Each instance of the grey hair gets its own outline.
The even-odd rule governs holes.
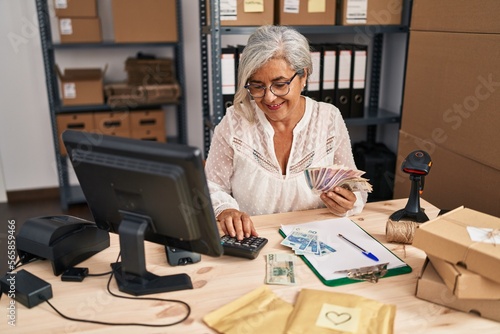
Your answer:
[[[255,72],[270,60],[278,58],[284,59],[290,66],[301,77],[305,76],[304,69],[306,69],[308,78],[312,72],[312,64],[309,41],[295,29],[289,27],[283,26],[266,25],[258,28],[249,38],[239,62],[238,77],[238,88],[234,97],[234,107],[236,111],[242,113],[245,118],[250,122],[254,122],[254,113],[251,104],[251,98],[244,86]]]

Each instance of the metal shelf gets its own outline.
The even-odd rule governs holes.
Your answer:
[[[158,109],[166,105],[179,106],[181,103],[164,103],[166,104],[152,105],[138,105],[133,107],[129,106],[112,106],[108,104],[94,105],[67,106],[60,106],[55,108],[55,113],[60,114],[80,112],[105,111],[122,111],[145,110],[149,110]]]
[[[370,115],[360,118],[345,118],[344,120],[347,126],[367,126],[388,124],[395,123],[400,123],[401,119],[400,115],[390,111],[383,109],[378,109],[375,115]]]
[[[69,44],[49,43],[48,48],[59,50],[89,49],[96,48],[100,49],[103,48],[131,48],[154,47],[175,47],[178,43],[174,42],[168,43],[125,43],[105,42],[100,43],[67,43]]]
[[[221,52],[221,35],[250,35],[258,28],[254,26],[246,26],[228,27],[220,25],[220,1],[210,0],[210,20],[208,20],[206,0],[200,0],[200,43],[202,55],[202,99],[204,126],[205,155],[208,154],[213,128],[219,123],[224,114],[222,94],[221,66],[220,62]],[[322,35],[326,36],[346,34],[361,34],[372,40],[370,84],[370,89],[367,95],[368,101],[368,109],[364,118],[345,119],[347,126],[367,126],[367,141],[375,142],[377,126],[382,124],[399,123],[401,118],[397,113],[379,109],[379,100],[383,51],[384,35],[389,34],[401,33],[408,34],[409,28],[410,13],[412,5],[412,0],[403,0],[401,25],[325,26],[293,26],[304,35]],[[210,44],[210,55],[208,50]]]
[[[368,26],[294,26],[294,28],[303,34],[330,34],[355,34],[362,33],[371,36],[380,33],[405,33],[409,31],[408,26],[400,25],[370,25]],[[257,27],[253,26],[243,26],[233,27],[219,26],[219,28],[214,29],[209,25],[202,27],[202,33],[206,34],[217,33],[217,32],[222,35],[249,35],[255,31]]]
[[[51,24],[48,6],[48,0],[35,0],[39,27],[49,107],[58,176],[60,195],[60,199],[62,210],[66,211],[71,204],[84,203],[85,199],[81,190],[80,186],[70,185],[69,182],[67,157],[61,155],[59,142],[60,140],[57,128],[56,115],[67,113],[101,111],[111,111],[115,110],[124,111],[129,110],[158,108],[158,105],[137,106],[133,107],[127,106],[112,106],[107,104],[83,106],[61,106],[58,84],[55,68],[55,51],[60,52],[66,50],[120,48],[155,47],[174,47],[177,79],[181,92],[185,92],[184,57],[183,50],[182,7],[181,0],[176,0],[178,31],[178,41],[174,43],[117,43],[105,41],[101,43],[61,44],[52,42]],[[162,104],[160,105],[172,105],[176,107],[177,137],[170,137],[166,140],[187,145],[187,116],[185,110],[185,102],[182,95],[178,103]]]

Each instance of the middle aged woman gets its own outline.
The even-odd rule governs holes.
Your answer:
[[[338,164],[355,169],[349,135],[339,110],[333,105],[315,101],[301,94],[313,69],[309,44],[305,37],[292,28],[281,26],[264,26],[257,29],[249,38],[239,63],[238,78],[239,87],[234,98],[234,105],[228,108],[226,114],[215,129],[205,167],[212,203],[217,220],[223,232],[239,239],[258,234],[250,216],[327,207],[334,215],[345,216],[360,213],[367,199],[366,192],[355,192],[337,186],[333,191],[318,195],[311,190],[306,181],[304,170],[310,167],[321,167]]]

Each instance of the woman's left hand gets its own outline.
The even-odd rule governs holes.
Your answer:
[[[347,212],[353,208],[357,198],[355,194],[351,191],[342,187],[335,187],[333,190],[326,193],[321,193],[320,197],[330,211],[334,214],[340,216],[344,216]]]

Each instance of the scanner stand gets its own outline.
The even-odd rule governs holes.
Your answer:
[[[404,209],[400,209],[392,214],[389,219],[393,221],[399,221],[405,218],[410,218],[410,220],[420,223],[428,221],[429,219],[425,212],[421,209],[420,204],[420,185],[423,180],[424,176],[422,175],[414,175],[410,175],[410,180],[412,181],[410,195],[407,203]]]

